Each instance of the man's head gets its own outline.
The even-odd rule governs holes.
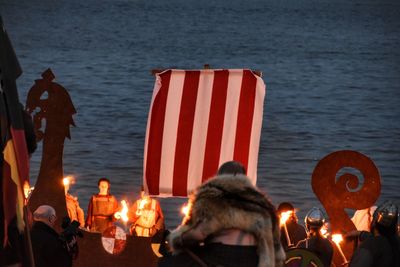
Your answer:
[[[109,193],[110,185],[110,181],[106,178],[100,178],[98,181],[99,194],[102,195],[107,195]]]
[[[371,224],[371,233],[375,230],[381,235],[388,236],[394,236],[397,232],[397,226],[399,214],[398,208],[395,204],[389,201],[380,205],[374,212]]]
[[[245,168],[240,162],[236,161],[228,161],[221,165],[218,170],[217,175],[226,175],[224,174],[238,175],[236,174],[246,175],[246,170]]]
[[[294,221],[297,222],[297,217],[295,211],[295,210],[292,204],[288,202],[283,202],[279,204],[277,211],[278,216],[281,216],[282,213],[287,212],[291,212],[289,219]]]
[[[308,232],[311,233],[319,233],[320,228],[321,229],[325,222],[325,216],[321,209],[314,207],[308,212],[305,218],[305,224]]]
[[[57,219],[55,209],[52,207],[48,205],[41,205],[34,211],[33,216],[34,221],[39,221],[44,223],[50,226],[51,227],[53,227],[56,220]]]

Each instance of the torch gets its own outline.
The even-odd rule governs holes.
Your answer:
[[[122,200],[121,202],[122,208],[120,211],[115,212],[114,217],[117,219],[121,219],[123,221],[125,229],[123,230],[127,231],[127,228],[126,223],[127,223],[129,219],[128,214],[128,206],[126,200]]]
[[[30,187],[29,183],[26,181],[25,180],[23,187],[24,194],[25,198],[24,204],[27,205],[27,203],[34,189],[34,187]]]
[[[293,211],[289,210],[290,211],[283,212],[281,213],[280,218],[280,224],[284,229],[285,234],[288,245],[288,247],[289,247],[293,246],[288,232],[286,223],[288,219],[292,216]]]
[[[336,245],[342,258],[343,258],[344,262],[343,264],[347,264],[348,263],[347,259],[342,250],[340,244],[343,240],[343,238],[341,234],[333,234],[332,236],[332,240]]]

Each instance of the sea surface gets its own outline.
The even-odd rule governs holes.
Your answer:
[[[378,0],[330,1],[324,0],[218,0],[5,0],[0,0],[0,12],[24,72],[18,81],[21,102],[25,103],[28,91],[44,70],[51,68],[56,76],[56,81],[68,89],[77,111],[74,119],[76,126],[71,129],[71,140],[66,140],[64,154],[64,173],[76,176],[76,183],[70,191],[79,197],[81,206],[86,209],[89,197],[97,191],[97,180],[104,175],[112,180],[111,192],[120,199],[127,198],[132,202],[137,195],[142,181],[143,149],[148,112],[154,84],[151,69],[168,68],[198,69],[209,63],[212,68],[248,68],[262,71],[267,88],[258,167],[258,186],[269,195],[274,204],[289,200],[297,207],[300,219],[312,206],[321,206],[311,188],[311,175],[318,161],[331,152],[347,149],[359,151],[370,157],[379,169],[382,180],[382,191],[378,203],[387,200],[400,201],[400,1]],[[173,228],[180,223],[179,207],[186,199],[161,199],[168,227]],[[40,147],[31,159],[31,180],[35,181],[40,166],[41,152]]]

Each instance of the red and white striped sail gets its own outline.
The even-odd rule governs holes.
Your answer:
[[[250,70],[235,69],[223,70],[177,70],[173,69],[156,74],[156,80],[148,120],[144,153],[144,185],[151,195],[172,196],[185,196],[207,179],[215,175],[219,166],[226,161],[235,160],[240,162],[247,168],[247,174],[255,185],[256,181],[258,155],[263,113],[263,105],[265,94],[265,85],[262,79]]]

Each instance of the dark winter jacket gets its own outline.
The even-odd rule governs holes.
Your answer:
[[[396,247],[392,247],[390,243],[386,237],[380,236],[374,236],[370,233],[362,242],[353,255],[349,266],[352,267],[400,267],[400,251],[392,251]],[[397,237],[397,243],[399,240]],[[398,244],[397,248],[398,250],[399,246]]]
[[[172,256],[161,258],[158,265],[160,267],[200,267],[204,266],[195,259],[197,256],[208,267],[257,267],[258,263],[257,246],[242,246],[226,245],[219,243],[210,243],[203,246],[191,249],[191,253],[186,251],[180,253]]]
[[[58,233],[54,229],[42,222],[35,222],[31,231],[31,235],[32,245],[35,261],[35,267],[68,267],[72,266],[72,258],[69,254],[63,243],[59,238]]]

